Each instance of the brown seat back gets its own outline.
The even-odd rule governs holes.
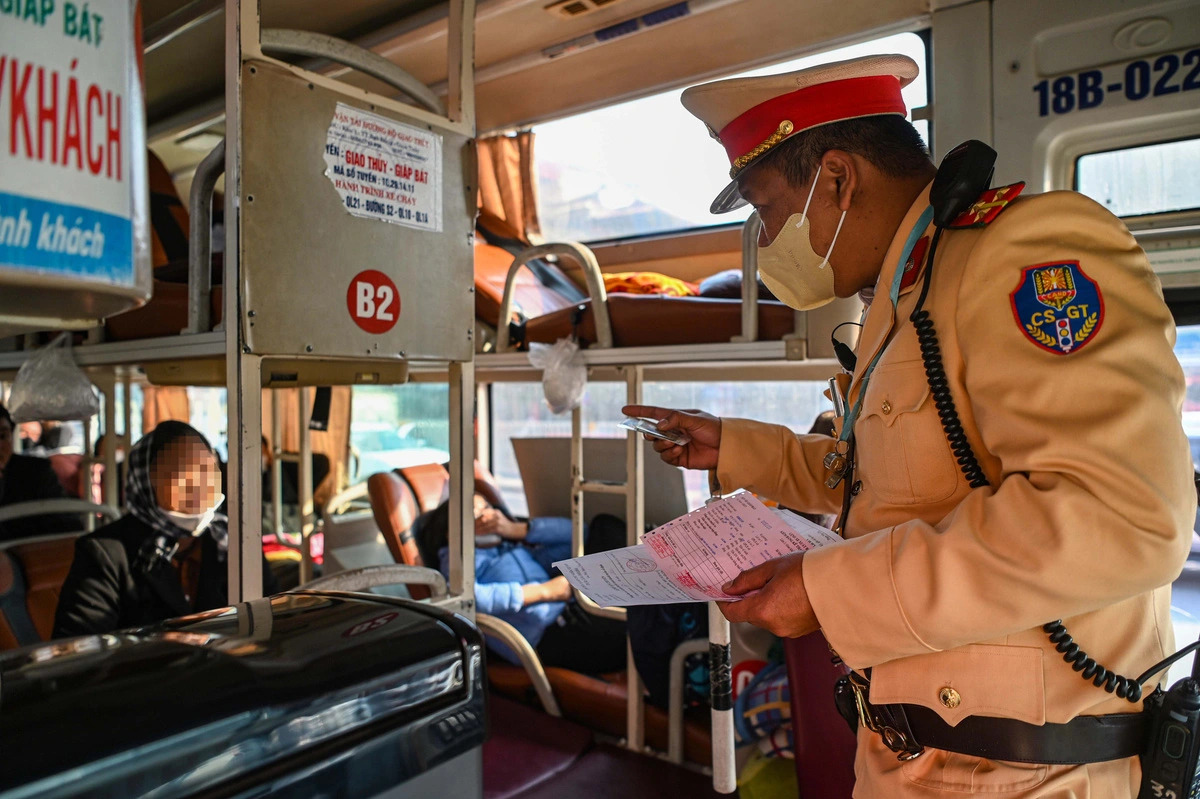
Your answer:
[[[34,630],[24,602],[24,581],[20,565],[14,561],[6,551],[0,550],[0,651],[16,648],[24,643],[34,642],[25,640]]]
[[[477,237],[474,249],[474,268],[476,316],[495,328],[498,323],[499,312],[509,268],[515,257],[503,248],[488,244]],[[519,311],[529,318],[540,316],[573,305],[572,299],[543,284],[526,268],[518,272],[514,288],[514,310]]]
[[[411,489],[415,496],[420,512],[427,512],[436,509],[440,503],[447,484],[449,480],[449,473],[443,465],[434,463],[406,467],[396,470]]]
[[[410,530],[420,511],[414,494],[408,483],[399,475],[393,472],[376,473],[368,478],[368,494],[375,521],[395,561],[402,564],[420,566],[424,564],[415,540]],[[408,590],[413,599],[425,599],[431,595],[428,586],[411,585]]]
[[[845,668],[832,665],[826,640],[819,631],[799,638],[783,639],[788,673],[792,721],[794,725],[794,756],[801,796],[818,796],[833,799],[850,799],[855,784],[854,765],[856,739],[838,713],[835,703],[831,699],[837,679],[845,673]]]
[[[51,639],[61,589],[73,561],[77,535],[68,535],[24,544],[16,544],[0,552],[0,650]]]
[[[400,476],[392,472],[374,474],[368,478],[368,495],[375,520],[396,562],[409,565],[424,565],[410,529],[419,512],[412,490]]]

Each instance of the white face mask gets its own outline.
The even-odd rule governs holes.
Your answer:
[[[194,536],[200,535],[212,522],[217,510],[225,500],[225,495],[219,493],[215,502],[210,509],[198,514],[187,514],[161,508],[163,514],[175,525],[189,532]]]
[[[813,250],[810,239],[810,229],[807,214],[820,172],[819,166],[803,211],[790,217],[774,240],[767,247],[758,247],[758,271],[764,283],[780,301],[797,310],[810,310],[824,305],[835,299],[834,279],[829,259],[846,215],[843,211],[828,252],[823,258]]]

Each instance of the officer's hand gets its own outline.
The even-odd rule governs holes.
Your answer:
[[[717,602],[719,608],[730,622],[748,622],[781,637],[800,637],[820,628],[805,588],[802,573],[803,553],[792,554],[769,561],[742,573],[722,588],[727,594],[740,595],[757,592],[737,602]]]
[[[674,410],[654,406],[628,405],[621,410],[625,415],[660,420],[656,428],[665,432],[683,432],[691,438],[686,445],[676,445],[668,441],[646,436],[665,463],[690,469],[704,470],[717,468],[721,433],[721,419],[698,410]]]

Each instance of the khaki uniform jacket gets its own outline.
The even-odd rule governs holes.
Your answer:
[[[1170,584],[1180,572],[1191,543],[1196,501],[1188,443],[1180,422],[1185,380],[1173,352],[1175,328],[1148,260],[1124,225],[1101,206],[1072,191],[1019,198],[984,229],[947,230],[940,240],[926,304],[937,330],[947,378],[962,424],[991,486],[970,490],[951,451],[930,394],[914,328],[908,320],[928,271],[892,305],[887,294],[903,244],[928,202],[928,189],[914,203],[885,257],[877,295],[865,318],[847,405],[863,400],[855,431],[859,492],[850,508],[844,543],[806,554],[803,571],[806,588],[828,643],[852,669],[872,668],[871,702],[923,704],[952,725],[971,715],[1011,718],[1034,724],[1067,721],[1080,714],[1126,713],[1141,709],[1086,682],[1055,651],[1040,625],[1061,617],[1079,645],[1105,667],[1132,678],[1174,650],[1169,610]],[[1078,768],[995,763],[934,751],[902,766],[871,732],[859,731],[857,797],[937,796],[968,790],[1028,796],[1117,797],[1136,793],[1137,759]],[[827,490],[822,460],[832,448],[828,438],[795,434],[783,427],[736,419],[723,419],[718,475],[724,490],[743,487],[801,511],[839,513],[843,489]],[[1055,354],[1032,342],[1010,301],[1028,266],[1072,262],[1098,286],[1103,306],[1091,339],[1068,354]],[[962,702],[952,709],[938,699],[944,686],[957,690]],[[882,348],[882,355],[865,389],[861,373]]]

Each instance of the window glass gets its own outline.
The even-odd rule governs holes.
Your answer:
[[[351,485],[364,481],[372,474],[424,463],[446,463],[449,459],[449,390],[445,383],[415,383],[401,386],[357,386],[353,388],[351,426]]]
[[[1192,549],[1186,566],[1172,587],[1171,612],[1177,648],[1200,638],[1200,535],[1194,533]],[[1183,410],[1184,428],[1189,440],[1194,466],[1200,470],[1200,325],[1179,327],[1175,352],[1183,368],[1186,384],[1186,392]],[[1185,658],[1169,671],[1171,683],[1189,675],[1192,662],[1191,658]],[[1200,531],[1200,517],[1194,529]]]
[[[223,462],[228,462],[228,435],[227,392],[226,388],[204,387],[188,387],[189,424],[203,434]]]
[[[719,143],[704,134],[703,126],[683,108],[679,100],[682,90],[673,91],[589,112],[535,127],[540,217],[543,234],[551,240],[593,241],[646,235],[742,221],[749,215],[749,208],[714,217],[708,210],[712,199],[728,181],[727,158]],[[911,56],[925,72],[926,57],[924,41],[915,33],[905,33],[732,76],[741,77],[788,72],[820,64],[873,54],[900,53]],[[927,104],[926,80],[923,73],[903,91],[909,110]],[[928,123],[923,123],[922,134],[927,135]]]
[[[797,432],[807,432],[817,414],[832,407],[822,393],[826,384],[816,381],[794,382],[646,383],[643,394],[646,404],[677,408],[698,408],[719,416],[745,417],[787,425]],[[540,383],[499,383],[492,386],[492,470],[512,511],[520,515],[526,514],[527,505],[511,441],[515,438],[544,437],[570,437],[571,431],[570,414],[554,415],[546,405]],[[623,437],[626,432],[616,425],[624,418],[619,409],[625,404],[625,384],[594,382],[588,385],[583,404],[583,433],[586,438]],[[684,471],[689,508],[699,507],[708,496],[707,476],[704,472]]]
[[[1076,189],[1105,206],[1117,216],[1126,217],[1200,208],[1200,183],[1194,177],[1200,164],[1200,139],[1190,139],[1091,154],[1080,157],[1076,163]]]

